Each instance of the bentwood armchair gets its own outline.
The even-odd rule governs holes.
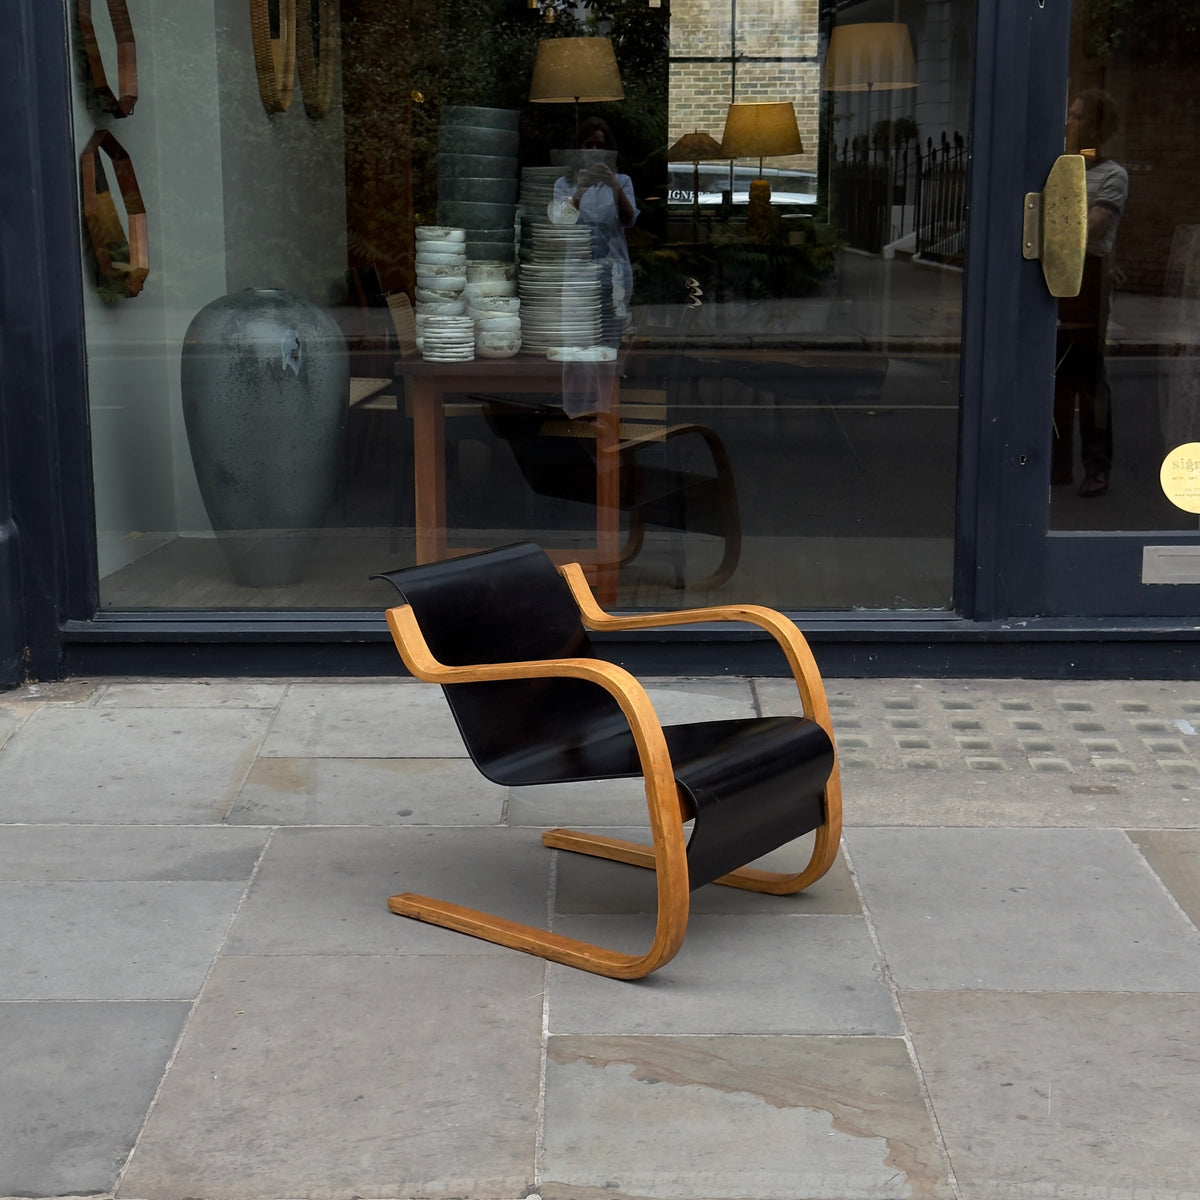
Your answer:
[[[485,778],[509,786],[642,776],[649,810],[650,845],[560,828],[543,834],[544,845],[654,869],[657,874],[657,920],[652,943],[643,955],[624,953],[409,892],[389,898],[390,910],[602,975],[630,979],[645,976],[671,959],[683,945],[691,890],[710,882],[779,895],[801,891],[825,874],[838,852],[841,825],[840,785],[829,713],[822,682],[806,641],[793,622],[766,607],[736,605],[652,615],[610,616],[598,607],[578,563],[556,568],[540,547],[526,543],[386,573],[406,602],[386,613],[399,654],[415,678],[441,684],[470,756]],[[597,658],[587,631],[622,630],[730,620],[757,625],[776,639],[794,674],[803,715],[704,721],[662,726],[642,685],[626,670]],[[776,848],[815,830],[811,856],[804,870],[787,875],[746,865]]]
[[[723,442],[714,430],[694,423],[666,425],[667,391],[621,388],[619,440],[613,451],[619,456],[618,508],[628,516],[629,532],[618,562],[629,563],[642,549],[647,525],[722,538],[722,557],[710,575],[694,584],[714,588],[727,582],[738,565],[741,547],[741,525],[737,492],[731,463]],[[508,444],[531,491],[555,498],[596,505],[597,454],[601,453],[596,418],[569,418],[560,408],[534,408],[481,396],[485,401],[482,412],[494,433]],[[708,462],[686,467],[677,461],[688,443],[694,452],[703,445]]]

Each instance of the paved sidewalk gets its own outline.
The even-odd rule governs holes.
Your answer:
[[[384,901],[395,890],[422,890],[633,948],[649,938],[649,875],[544,849],[537,834],[548,823],[628,827],[644,817],[636,786],[510,792],[486,784],[466,762],[439,691],[408,681],[95,682],[30,687],[0,697],[0,1196],[114,1195],[121,1200],[468,1198],[846,1200],[1035,1197],[1196,1200],[1200,1187],[1200,684],[992,681],[830,681],[843,764],[847,825],[842,862],[806,896],[778,900],[711,886],[696,893],[688,941],[675,961],[642,983],[610,982],[389,914]],[[665,720],[779,711],[792,700],[785,680],[657,680],[651,693]]]

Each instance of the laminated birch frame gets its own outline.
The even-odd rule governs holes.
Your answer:
[[[291,101],[296,70],[296,0],[249,0],[255,65],[261,100],[267,113],[280,113],[287,110]],[[271,9],[275,10],[274,29]]]
[[[113,91],[107,78],[92,15],[92,0],[77,0],[77,15],[91,82],[98,102],[102,109],[118,118],[127,117],[133,110],[138,97],[136,46],[132,25],[125,0],[106,0],[107,9],[116,44],[117,56],[117,95]]]

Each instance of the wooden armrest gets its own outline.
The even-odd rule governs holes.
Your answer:
[[[602,447],[602,452],[618,452],[637,448],[648,445],[660,445],[672,438],[685,434],[699,434],[711,443],[713,439],[720,441],[714,431],[707,427],[696,424],[683,424],[661,427],[637,436],[624,436],[626,425],[622,422],[622,440],[615,445]]]
[[[615,697],[630,725],[648,786],[661,787],[664,780],[673,780],[672,766],[661,724],[643,686],[626,669],[599,659],[572,658],[451,666],[439,662],[428,646],[411,606],[403,605],[386,610],[386,619],[394,641],[405,665],[416,678],[442,685],[461,683],[554,677],[575,678],[596,683]]]
[[[615,616],[600,609],[579,563],[567,563],[559,568],[572,592],[586,627],[599,632],[660,628],[682,625],[715,622],[736,622],[756,625],[772,635],[784,653],[798,688],[805,714],[823,727],[832,739],[833,729],[824,687],[817,664],[806,639],[796,625],[782,614],[764,606],[740,604],[723,605],[661,613]]]

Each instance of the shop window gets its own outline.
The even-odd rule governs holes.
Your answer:
[[[972,4],[967,0],[662,0],[605,0],[584,7],[544,0],[262,0],[128,0],[139,87],[136,105],[122,117],[100,102],[81,45],[73,94],[79,152],[99,130],[114,132],[135,170],[147,229],[148,273],[132,297],[85,241],[85,306],[101,600],[106,610],[379,610],[390,598],[371,575],[427,557],[529,538],[588,565],[611,606],[661,609],[738,597],[796,610],[944,610],[952,605],[959,343]],[[834,30],[869,23],[902,28],[913,55],[904,87],[839,90],[825,76]],[[621,98],[530,100],[540,44],[573,37],[610,44]],[[731,104],[786,108],[792,124],[781,149],[688,161],[671,151],[689,133],[723,141]],[[130,229],[122,188],[110,169],[100,184],[118,225]],[[117,35],[97,20],[98,51],[116,80]],[[468,259],[509,268],[460,275],[456,238]],[[453,318],[477,319],[464,342]]]

